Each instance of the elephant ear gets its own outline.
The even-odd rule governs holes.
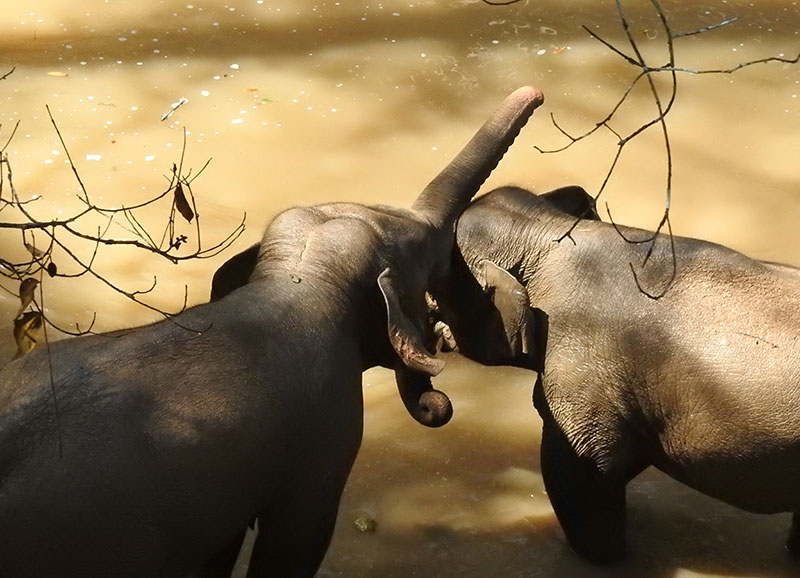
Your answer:
[[[557,208],[575,217],[590,220],[601,220],[596,210],[595,199],[590,195],[580,186],[572,185],[559,188],[539,196],[544,199]]]
[[[220,299],[234,290],[246,284],[254,270],[258,260],[258,256],[260,245],[257,243],[244,251],[239,253],[224,263],[215,273],[212,280],[211,297],[211,301],[215,301]]]
[[[475,275],[482,288],[491,298],[495,307],[501,318],[510,352],[512,357],[526,356],[534,353],[534,332],[535,326],[534,315],[524,286],[518,282],[514,276],[491,261],[484,259],[479,262]]]
[[[388,331],[390,342],[405,366],[415,371],[434,376],[439,374],[445,365],[444,361],[434,358],[423,344],[425,340],[420,329],[406,314],[401,306],[395,279],[392,276],[391,271],[387,267],[378,277],[377,281],[385,301],[387,311]]]

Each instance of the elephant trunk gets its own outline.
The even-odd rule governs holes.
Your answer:
[[[412,205],[412,209],[423,215],[436,227],[450,232],[455,221],[497,165],[531,115],[544,101],[543,94],[533,87],[523,87],[510,94],[495,113],[478,131],[462,150],[427,186]]]
[[[431,384],[430,375],[411,370],[404,366],[400,366],[395,371],[397,384],[401,398],[411,416],[423,425],[430,427],[439,427],[448,423],[453,414],[452,405],[447,395],[433,388]]]

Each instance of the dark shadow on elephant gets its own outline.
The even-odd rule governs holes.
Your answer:
[[[0,573],[3,578],[101,577],[134,578],[226,575],[246,526],[257,516],[260,532],[252,551],[248,576],[313,577],[328,546],[336,518],[340,496],[361,441],[363,414],[361,372],[375,364],[396,370],[404,404],[418,421],[433,427],[446,423],[452,410],[447,396],[432,389],[430,379],[445,363],[431,355],[426,290],[442,283],[447,274],[455,220],[494,168],[543,97],[536,89],[522,88],[511,95],[450,164],[424,190],[409,210],[338,203],[286,210],[270,223],[259,244],[224,265],[214,279],[213,301],[151,326],[54,343],[7,365],[0,374]]]

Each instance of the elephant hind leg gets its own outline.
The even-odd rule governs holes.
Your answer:
[[[787,551],[794,557],[800,559],[800,513],[795,512],[792,519],[792,523],[788,538],[785,546]]]
[[[613,481],[603,474],[591,460],[578,456],[561,430],[552,420],[547,419],[544,426],[541,449],[541,467],[546,490],[554,510],[570,546],[578,555],[595,564],[613,564],[624,558],[626,549],[625,528],[625,480]]]

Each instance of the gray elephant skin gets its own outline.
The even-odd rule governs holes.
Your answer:
[[[436,298],[462,354],[487,365],[503,364],[535,369],[534,404],[543,419],[541,470],[551,503],[572,549],[595,564],[619,561],[625,554],[625,485],[650,464],[690,487],[742,509],[758,513],[795,512],[786,549],[797,556],[800,551],[800,271],[789,266],[759,262],[720,245],[689,238],[674,237],[677,270],[672,284],[660,300],[645,295],[663,289],[672,277],[670,238],[661,234],[646,265],[642,266],[650,245],[625,242],[652,237],[652,233],[602,222],[595,213],[593,199],[578,187],[567,187],[539,196],[515,187],[504,187],[476,199],[458,220],[449,287]],[[631,264],[637,273],[639,286],[633,278]]]
[[[7,365],[0,374],[0,575],[4,578],[102,577],[133,578],[229,575],[245,528],[257,516],[260,525],[247,576],[313,577],[327,548],[343,487],[361,442],[363,420],[361,371],[377,365],[395,369],[402,398],[413,416],[429,426],[445,424],[452,411],[447,397],[431,388],[430,376],[441,370],[443,362],[431,356],[425,289],[441,282],[448,270],[455,219],[491,172],[543,97],[527,86],[511,94],[459,154],[424,190],[409,210],[339,203],[287,210],[272,220],[259,244],[228,262],[214,275],[213,302],[191,308],[172,319],[135,329],[53,343]]]

